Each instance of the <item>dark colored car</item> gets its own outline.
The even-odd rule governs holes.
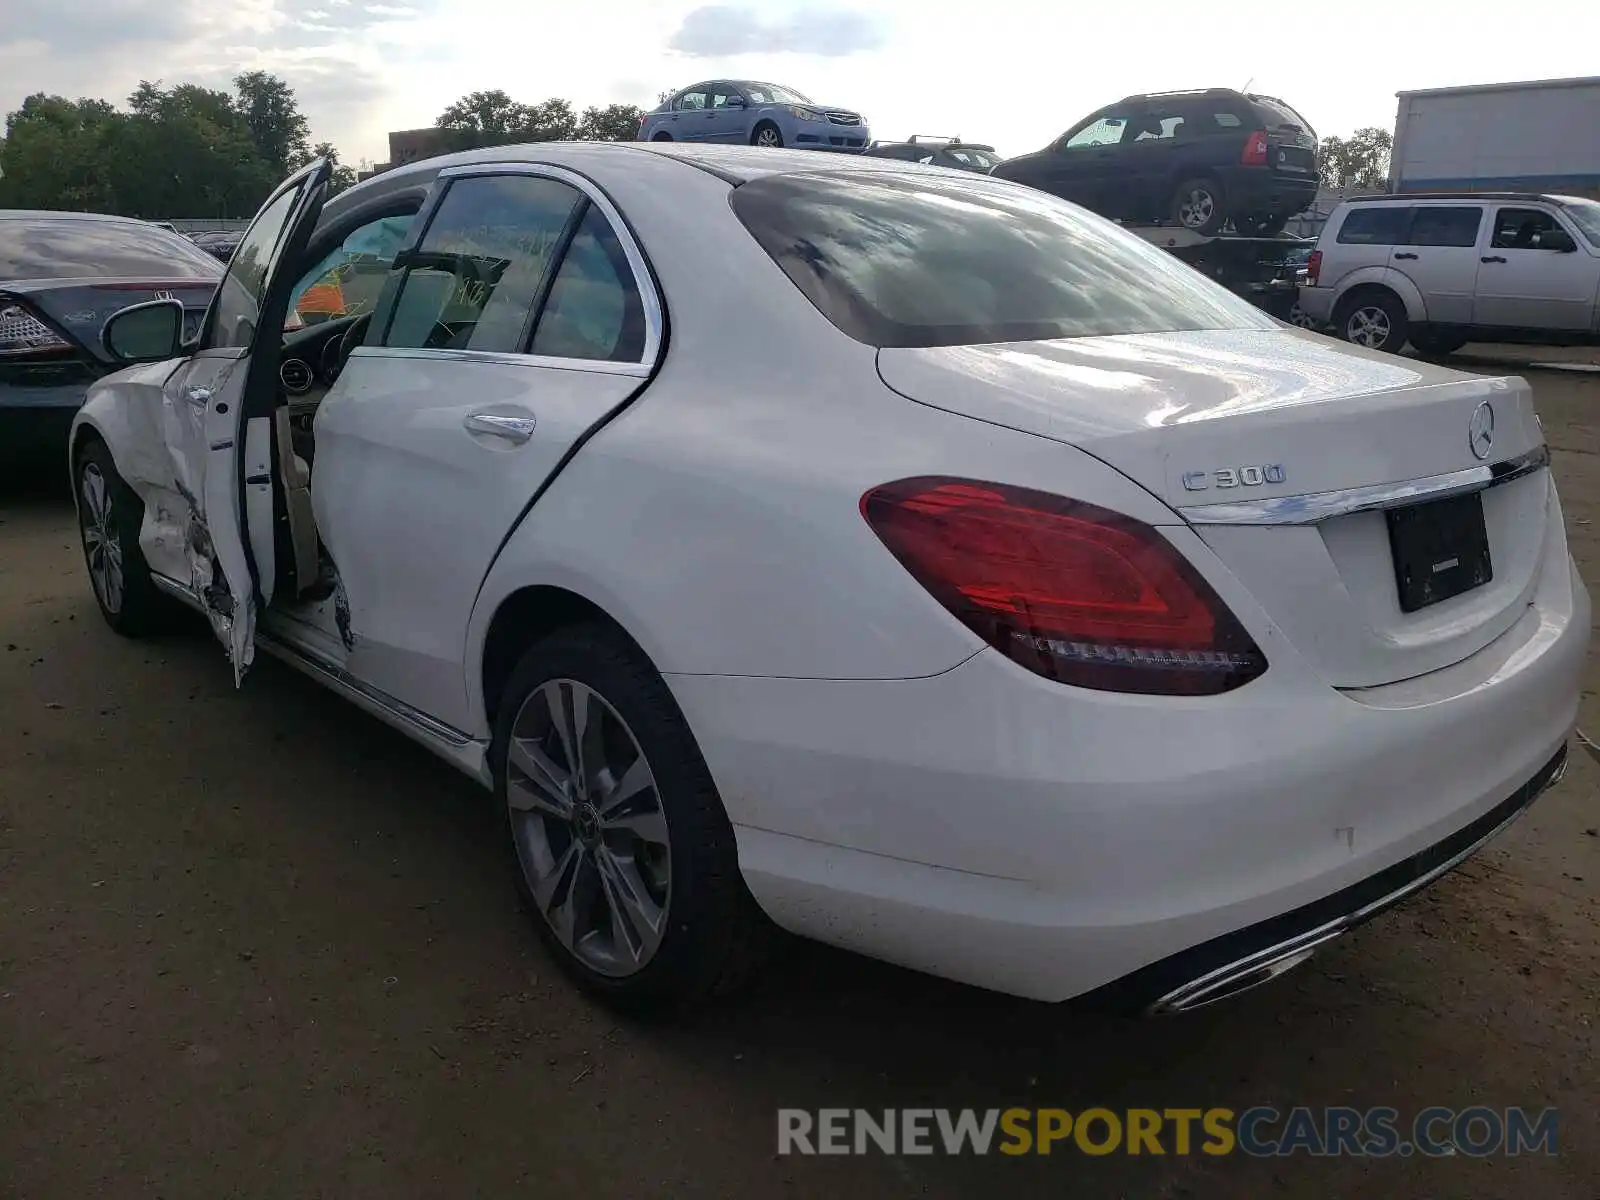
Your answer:
[[[1002,162],[991,174],[1034,186],[1112,218],[1128,222],[1170,222],[1206,235],[1217,233],[1230,221],[1239,234],[1262,236],[1277,233],[1291,217],[1311,206],[1318,186],[1317,137],[1310,124],[1283,100],[1223,88],[1131,96],[1088,116],[1043,150]]]
[[[230,231],[206,231],[190,235],[193,243],[222,262],[228,262],[242,237],[242,233]]]
[[[66,212],[0,210],[0,467],[64,464],[67,432],[91,382],[117,368],[100,342],[105,319],[125,307],[152,299],[176,298],[185,305],[189,333],[196,333],[223,271],[223,265],[186,238],[150,222],[118,217]]]
[[[912,135],[906,142],[876,141],[864,152],[868,156],[915,162],[983,173],[989,173],[1002,160],[991,145],[967,143],[958,138],[948,139],[930,139]]]

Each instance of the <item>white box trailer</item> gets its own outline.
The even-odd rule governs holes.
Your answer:
[[[1593,77],[1406,91],[1400,92],[1390,171],[1390,190],[1397,192],[1442,191],[1512,191],[1576,194],[1600,198],[1600,77]]]

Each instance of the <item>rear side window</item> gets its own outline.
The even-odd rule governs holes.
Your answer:
[[[0,219],[0,281],[82,277],[87,278],[141,277],[158,281],[189,279],[214,281],[222,275],[222,264],[188,239],[152,224],[133,221],[46,217]]]
[[[584,198],[578,190],[557,180],[533,176],[508,175],[460,178],[452,182],[416,251],[402,259],[405,271],[383,345],[394,347],[510,352],[520,350],[535,299],[576,208]]]
[[[1301,115],[1285,103],[1280,101],[1262,97],[1252,97],[1253,105],[1264,121],[1268,129],[1277,130],[1297,131],[1314,136],[1314,130]]]
[[[1041,192],[991,183],[981,176],[910,178],[830,174],[765,176],[733,190],[732,210],[800,291],[841,331],[860,342],[881,347],[923,347],[1218,328],[1274,329],[1271,319],[1170,255],[1100,219]]]
[[[646,337],[644,310],[631,266],[611,224],[597,207],[589,206],[561,264],[541,313],[532,345],[532,354],[577,359],[617,362],[639,362],[643,356]]]
[[[1339,244],[1372,245],[1396,245],[1405,244],[1412,211],[1411,207],[1395,206],[1359,206],[1348,209],[1336,239]]]
[[[1420,206],[1415,209],[1410,231],[1409,244],[1419,246],[1456,247],[1471,247],[1476,245],[1483,210],[1476,206]]]

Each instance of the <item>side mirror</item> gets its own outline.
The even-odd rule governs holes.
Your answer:
[[[733,109],[744,109],[748,107],[746,100],[744,98],[735,96],[736,97],[728,97],[725,101],[725,107]]]
[[[185,312],[182,304],[176,300],[156,300],[128,307],[117,312],[105,323],[101,336],[102,345],[113,360],[123,365],[166,361],[181,355]]]
[[[1571,253],[1576,251],[1576,245],[1573,239],[1563,228],[1548,229],[1540,235],[1540,248],[1561,253]]]

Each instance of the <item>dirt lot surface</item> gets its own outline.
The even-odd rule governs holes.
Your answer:
[[[135,645],[108,632],[92,605],[68,501],[49,492],[0,496],[0,1196],[540,1197],[963,1196],[1228,1197],[1433,1196],[1594,1200],[1600,1167],[1596,1025],[1600,1020],[1600,766],[1579,752],[1565,781],[1494,845],[1438,886],[1348,938],[1276,985],[1183,1019],[1126,1024],[1010,1001],[814,948],[799,948],[742,1004],[676,1029],[622,1023],[579,998],[554,971],[516,911],[487,796],[397,735],[269,660],[236,693],[219,651],[200,635]],[[1228,1106],[1291,1105],[1560,1107],[1557,1157],[1337,1160],[1111,1156],[778,1158],[776,1107]],[[1575,554],[1592,586],[1600,579],[1600,374],[1530,370],[1558,472]],[[1583,726],[1600,731],[1600,674],[1590,673]]]

